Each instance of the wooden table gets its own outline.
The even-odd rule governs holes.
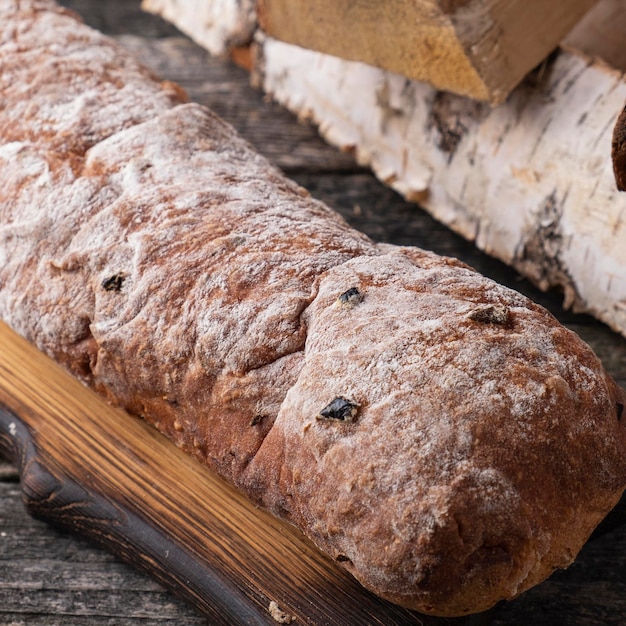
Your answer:
[[[228,62],[213,59],[169,25],[140,11],[138,0],[67,0],[62,3],[82,14],[88,23],[116,37],[162,77],[182,83],[192,99],[206,105],[235,126],[243,136],[293,178],[342,214],[349,222],[378,241],[415,245],[460,258],[485,274],[523,292],[548,308],[564,323],[588,341],[620,384],[626,387],[626,340],[586,316],[578,316],[561,310],[559,294],[542,294],[520,279],[514,272],[484,255],[376,181],[370,173],[357,166],[349,155],[338,153],[321,141],[313,128],[300,123],[249,86],[248,73]],[[157,584],[81,538],[68,535],[28,517],[22,506],[17,473],[10,465],[0,463],[0,625],[25,626],[150,626],[206,624],[204,618]],[[493,620],[494,626],[617,625],[626,624],[626,523],[589,542],[571,569],[558,573],[517,600],[499,607]]]

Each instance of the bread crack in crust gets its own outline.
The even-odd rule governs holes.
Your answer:
[[[124,51],[48,0],[3,1],[0,7],[0,318],[109,400],[148,421],[264,507],[290,521],[371,590],[392,601],[428,613],[451,616],[480,611],[516,595],[570,563],[591,532],[619,498],[626,483],[626,441],[622,413],[626,399],[587,346],[540,307],[458,262],[419,249],[375,244],[280,173],[211,112],[186,100],[181,88],[157,81]]]

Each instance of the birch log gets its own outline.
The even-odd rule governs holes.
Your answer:
[[[360,163],[370,166],[379,178],[488,253],[511,265],[543,289],[562,288],[565,306],[594,315],[626,336],[626,195],[617,192],[611,162],[611,136],[617,117],[626,101],[626,84],[621,71],[602,61],[592,61],[593,49],[583,55],[574,51],[570,42],[523,81],[503,104],[494,108],[363,63],[345,60],[277,41],[257,31],[259,58],[255,75],[267,93],[303,118],[313,120],[330,143],[353,152]],[[181,27],[185,4],[178,6],[175,21]],[[626,0],[605,0],[602,4],[619,2],[626,11]]]

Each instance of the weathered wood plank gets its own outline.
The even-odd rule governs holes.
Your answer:
[[[29,516],[24,508],[21,489],[14,481],[16,469],[6,464],[0,464],[0,476],[7,476],[7,480],[0,479],[0,623],[18,626],[123,626],[136,623],[145,626],[198,626],[206,623],[205,618],[150,579],[78,536],[58,530]]]
[[[170,23],[160,18],[141,11],[139,5],[139,0],[122,1],[118,0],[103,2],[98,2],[91,0],[60,0],[60,4],[78,13],[86,23],[106,34],[114,34],[133,33],[149,39],[180,35],[180,31]]]
[[[185,37],[174,37],[155,39],[134,35],[121,35],[116,39],[160,77],[176,77],[176,81],[186,90],[192,100],[209,107],[221,117],[236,127],[240,134],[253,144],[256,149],[287,173],[291,174],[299,171],[316,172],[345,172],[366,171],[357,164],[351,155],[331,147],[322,140],[316,128],[308,123],[294,123],[293,115],[278,104],[267,100],[261,91],[251,88],[248,72],[227,60],[215,58]]]
[[[19,478],[17,470],[14,466],[3,460],[0,455],[0,482],[7,483],[13,483],[18,482]]]
[[[23,508],[19,489],[13,484],[0,482],[0,623],[24,626],[152,626],[198,626],[207,622],[204,618],[163,590],[155,583],[78,537],[61,532],[27,516]],[[570,570],[555,573],[548,581],[528,592],[514,602],[501,605],[493,618],[493,626],[526,626],[531,623],[543,626],[565,623],[569,625],[602,626],[621,624],[626,610],[624,604],[626,596],[625,581],[626,528],[620,528],[587,545]]]
[[[594,5],[595,0],[573,0],[547,3],[543,0],[397,0],[386,2],[325,0],[311,3],[304,0],[258,0],[258,14],[261,28],[273,38],[352,61],[360,61],[418,80],[426,81],[437,88],[499,104],[530,70],[545,58],[584,14]]]

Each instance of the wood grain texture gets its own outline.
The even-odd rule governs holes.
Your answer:
[[[409,78],[428,82],[438,88],[496,104],[501,102],[529,71],[547,57],[579,19],[594,5],[595,0],[572,0],[561,2],[545,2],[541,0],[469,0],[452,2],[440,0],[397,0],[386,2],[326,0],[312,3],[305,0],[258,0],[258,13],[261,29],[276,39],[352,61],[359,61],[397,73]],[[180,15],[180,9],[169,12]]]
[[[260,152],[289,175],[304,172],[311,174],[324,173],[340,174],[345,173],[365,173],[365,168],[358,165],[351,154],[329,147],[320,137],[316,129],[310,124],[296,122],[291,114],[278,104],[270,101],[259,91],[252,89],[248,72],[229,61],[212,57],[203,49],[182,37],[150,38],[129,34],[121,34],[116,40],[129,50],[158,76],[168,77],[175,76],[177,81],[188,93],[191,99],[208,107],[229,123]]]
[[[74,533],[70,533],[28,516],[23,504],[21,489],[16,480],[0,480],[0,608],[0,624],[22,626],[123,626],[138,624],[142,626],[198,626],[206,624],[206,618],[183,601],[176,598],[155,580],[124,564],[116,557]]]

